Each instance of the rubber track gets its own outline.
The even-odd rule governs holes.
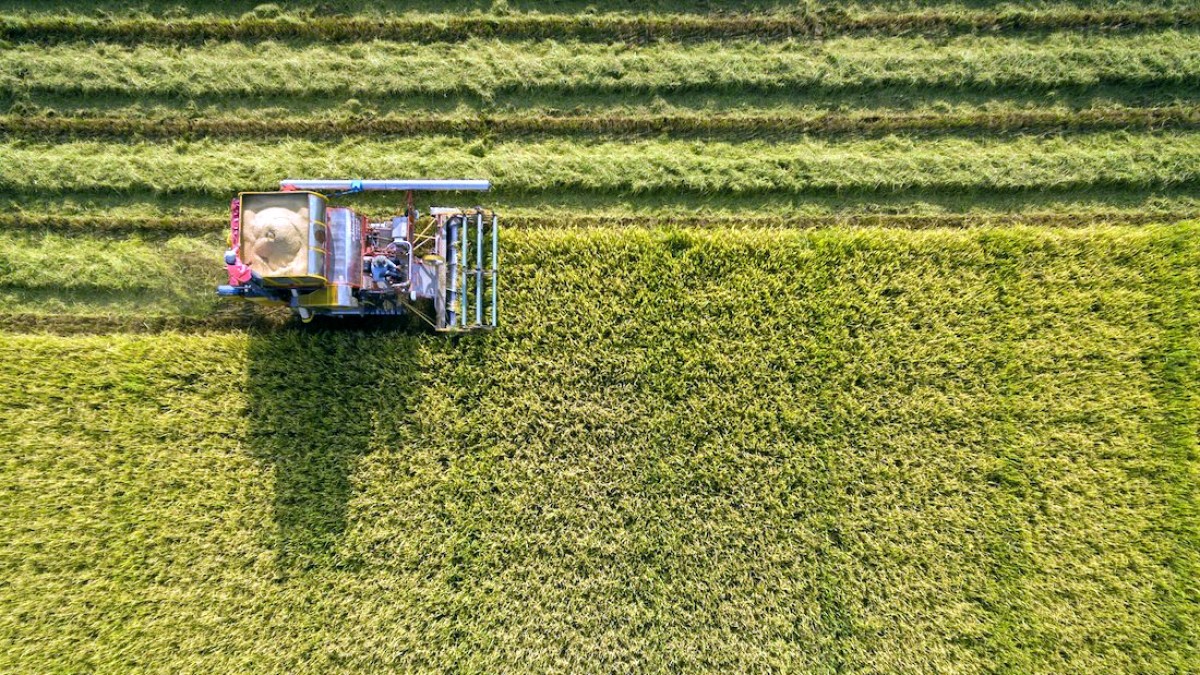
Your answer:
[[[662,40],[689,41],[741,38],[780,39],[848,34],[949,34],[1073,30],[1141,30],[1200,26],[1200,10],[1162,11],[1097,10],[1034,12],[1016,10],[1001,12],[927,12],[850,15],[835,11],[818,11],[805,14],[718,16],[694,15],[642,16],[515,15],[509,16],[450,16],[439,18],[395,18],[325,17],[274,19],[259,18],[141,19],[98,20],[78,17],[9,18],[0,25],[0,39],[42,43],[83,41],[200,43],[210,40],[307,40],[327,42],[383,41],[450,42],[471,38],[542,39],[643,43]]]
[[[154,120],[124,116],[86,117],[0,116],[0,134],[66,137],[131,137],[170,139],[193,136],[241,137],[288,136],[335,138],[350,135],[400,135],[431,134],[496,135],[573,134],[651,135],[659,133],[733,135],[748,137],[784,134],[850,134],[873,135],[901,132],[1016,132],[1129,129],[1200,128],[1200,105],[1183,105],[1162,107],[1068,110],[1027,110],[997,113],[982,112],[959,114],[910,113],[791,115],[621,115],[454,118],[427,116],[345,119],[193,119],[169,118]]]

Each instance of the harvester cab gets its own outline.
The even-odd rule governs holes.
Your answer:
[[[343,316],[396,316],[415,314],[443,333],[495,329],[498,317],[498,218],[492,211],[481,208],[432,207],[424,217],[412,205],[415,191],[485,191],[491,188],[487,180],[283,180],[277,192],[242,192],[231,202],[230,247],[224,256],[230,283],[217,287],[219,296],[240,297],[261,304],[288,306],[306,322],[318,315]],[[332,205],[330,199],[368,191],[399,191],[407,194],[403,214],[373,221],[348,207]]]

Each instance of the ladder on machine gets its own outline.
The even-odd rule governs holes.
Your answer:
[[[438,312],[437,330],[447,332],[465,332],[494,329],[497,325],[498,309],[498,218],[494,213],[480,209],[448,217],[445,228],[446,244],[446,276],[445,303],[440,303],[444,311]]]

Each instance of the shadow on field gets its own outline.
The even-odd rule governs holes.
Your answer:
[[[249,444],[253,456],[270,465],[274,475],[273,516],[275,531],[272,536],[279,571],[347,566],[338,556],[337,545],[347,526],[347,510],[353,491],[352,476],[359,458],[369,451],[373,432],[379,424],[406,424],[407,420],[393,418],[407,407],[400,404],[408,395],[415,356],[411,337],[417,330],[404,323],[385,326],[331,322],[310,327],[293,324],[277,330],[251,333],[248,351]]]

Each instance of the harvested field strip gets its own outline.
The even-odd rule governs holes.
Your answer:
[[[999,133],[1118,129],[1141,130],[1166,129],[1192,129],[1200,126],[1200,104],[1147,108],[1115,107],[1079,110],[1065,109],[911,113],[884,111],[775,114],[770,112],[740,111],[732,113],[546,115],[408,116],[316,118],[297,116],[284,118],[207,116],[196,118],[150,118],[130,116],[0,116],[0,133],[25,136],[96,137],[133,136],[150,139],[177,139],[182,137],[289,136],[324,138],[362,135],[464,134],[477,136],[552,135],[585,134],[630,136],[669,133],[676,137],[687,135],[751,138],[805,134],[879,135],[902,132],[956,133]]]
[[[219,43],[198,48],[91,44],[21,45],[0,52],[0,91],[16,94],[226,96],[394,96],[469,93],[485,98],[506,92],[642,93],[692,91],[785,91],[797,88],[864,90],[899,87],[931,87],[979,89],[1042,89],[1062,87],[1192,85],[1200,82],[1200,37],[1196,32],[1173,30],[1130,35],[1056,34],[1037,38],[977,37],[934,41],[922,38],[840,38],[823,42],[671,44],[643,46],[475,40],[456,46],[377,42],[343,46]]]
[[[169,669],[173,672],[415,670],[641,672],[762,670],[1108,672],[1195,671],[1197,606],[1194,424],[1196,389],[1195,306],[1174,291],[1200,282],[1200,228],[1185,226],[1056,230],[754,232],[739,240],[702,232],[530,232],[508,242],[505,330],[460,342],[402,333],[293,331],[144,335],[6,335],[0,346],[0,432],[9,441],[0,525],[6,583],[0,586],[0,668],[38,671]],[[354,636],[329,632],[352,622]]]
[[[63,290],[104,288],[116,291],[134,291],[143,286],[146,278],[169,279],[182,276],[179,287],[220,279],[224,268],[214,265],[223,250],[221,233],[211,233],[203,237],[174,236],[164,239],[117,238],[98,236],[71,237],[48,233],[0,233],[0,286]]]
[[[390,141],[357,140],[335,143],[289,140],[253,142],[239,140],[162,143],[77,141],[47,144],[8,139],[0,142],[0,192],[102,191],[229,195],[241,190],[275,189],[281,177],[359,175],[365,166],[377,175],[471,176],[498,181],[497,196],[552,192],[722,194],[896,193],[908,190],[1006,192],[1094,189],[1159,189],[1196,186],[1200,177],[1200,134],[1189,132],[1109,133],[976,140],[942,137],[931,139],[892,138],[845,141],[800,140],[792,143],[671,141],[599,142],[544,141],[491,143],[435,136]]]
[[[220,257],[223,250],[223,234],[214,232],[199,236],[178,235],[147,240],[89,235],[65,236],[60,234],[16,233],[0,233],[0,301],[9,312],[143,314],[159,313],[200,316],[218,307],[213,288],[224,280]]]
[[[114,43],[179,42],[201,43],[213,40],[301,40],[327,42],[352,42],[376,40],[424,42],[453,42],[476,38],[576,40],[638,44],[659,41],[694,41],[748,38],[770,40],[850,34],[908,35],[923,33],[938,35],[1075,30],[1129,31],[1200,26],[1200,11],[1192,9],[1166,10],[1095,10],[1025,11],[1020,10],[851,14],[838,11],[788,15],[767,14],[732,16],[704,15],[553,15],[531,14],[501,15],[427,15],[401,18],[315,17],[284,19],[237,18],[137,19],[99,19],[75,16],[0,17],[0,39],[41,43],[89,40]]]

